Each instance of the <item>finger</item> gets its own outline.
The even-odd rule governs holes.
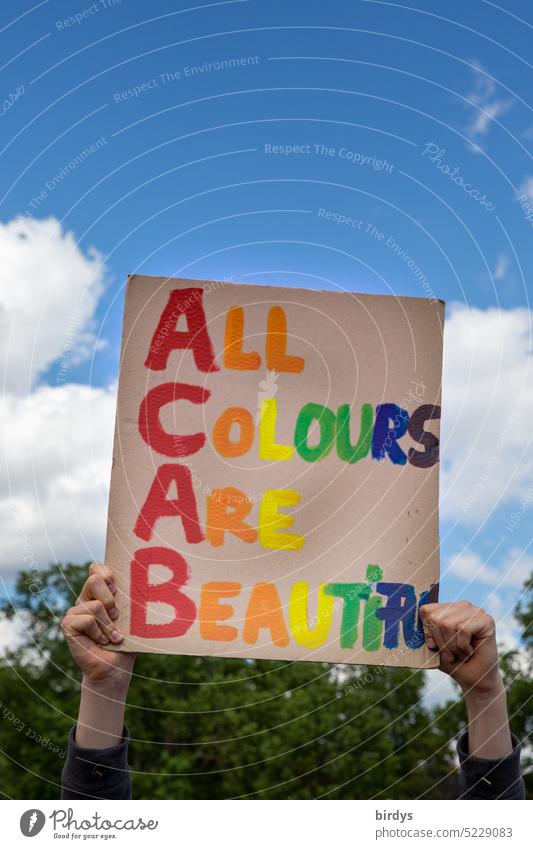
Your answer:
[[[444,650],[439,652],[439,657],[440,661],[439,668],[443,671],[449,674],[457,669],[464,661],[462,660],[457,660],[448,650]]]
[[[454,615],[460,612],[466,613],[466,611],[474,609],[474,607],[470,602],[464,601],[458,602],[448,602],[428,603],[421,606],[420,611],[423,622],[431,616],[436,614],[443,615]]]
[[[88,577],[79,596],[78,603],[93,600],[101,601],[104,605],[110,617],[115,620],[118,616],[118,610],[116,606],[115,598],[108,584],[103,576],[95,572]]]
[[[112,569],[108,566],[104,564],[96,563],[92,563],[89,568],[89,575],[97,574],[102,576],[110,588],[112,593],[116,593],[116,586]]]
[[[88,613],[93,616],[102,631],[111,642],[116,643],[120,642],[124,637],[116,628],[114,624],[111,620],[104,604],[98,600],[81,601],[72,611],[73,615],[84,615]]]
[[[420,606],[420,615],[424,624],[426,623],[430,615],[436,611],[441,605],[438,603],[428,603]]]
[[[443,609],[446,605],[436,604],[430,606],[433,608],[426,617],[426,631],[428,648],[441,651],[446,648],[447,640],[445,635],[441,627],[441,622],[443,619]]]
[[[440,625],[441,620],[445,611],[454,606],[453,603],[432,603],[421,606],[420,613],[426,637],[426,643],[431,650],[442,649],[446,641]]]
[[[431,626],[428,626],[428,632],[427,632],[425,640],[427,645],[429,649],[434,650],[438,649],[437,648],[437,644],[433,635],[432,634]]]
[[[463,621],[465,620],[456,623],[456,638],[458,649],[468,655],[469,655],[474,651],[474,647],[472,643],[472,636],[476,626],[473,621]]]
[[[433,628],[430,619],[431,614],[437,609],[439,605],[435,603],[431,603],[421,606],[419,612],[423,627],[425,638],[425,642],[429,649],[434,650],[438,647],[432,634]]]
[[[436,650],[438,647],[435,632],[435,615],[440,606],[439,604],[434,603],[423,605],[420,609],[420,615],[422,620],[426,643],[429,649]]]
[[[474,626],[472,633],[472,639],[475,640],[494,639],[496,635],[496,624],[494,619],[491,615],[487,613],[481,608],[476,608],[476,612],[475,616],[472,616],[472,623]]]
[[[490,615],[480,608],[467,602],[463,602],[454,605],[442,614],[440,625],[441,629],[452,648],[456,647],[459,652],[469,655],[474,651],[475,643],[480,640],[494,637],[495,631],[494,621]]]
[[[446,640],[438,624],[435,621],[431,623],[431,635],[429,639],[433,641],[437,650],[442,651],[445,649],[446,644]]]
[[[475,608],[468,602],[454,602],[450,603],[437,603],[425,605],[420,610],[422,620],[424,624],[424,631],[427,636],[426,642],[431,649],[445,650],[450,654],[464,658],[470,653],[468,647],[464,645],[459,646],[457,639],[457,628],[471,612]]]
[[[495,639],[495,624],[493,618],[480,609],[477,609],[476,613],[468,620],[460,623],[457,630],[458,645],[463,645],[468,644],[473,652],[480,642],[487,640]]]
[[[470,642],[469,630],[464,628],[465,622],[465,616],[464,612],[456,608],[442,614],[439,622],[439,626],[444,638],[446,650],[459,659],[465,660],[472,653],[473,649]]]
[[[110,642],[108,637],[103,633],[94,616],[87,613],[80,613],[76,614],[72,608],[62,622],[61,627],[65,637],[69,640],[76,640],[83,636],[87,637],[96,643],[106,645]]]

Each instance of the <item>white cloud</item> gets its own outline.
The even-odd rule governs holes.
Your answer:
[[[479,582],[496,588],[505,587],[521,588],[527,579],[533,572],[533,558],[525,554],[521,549],[513,547],[498,565],[490,565],[486,562],[475,552],[467,550],[452,556],[450,560],[450,571],[464,580]]]
[[[93,317],[103,287],[105,271],[100,254],[93,248],[84,254],[77,245],[73,234],[64,231],[57,219],[34,220],[28,217],[20,216],[4,224],[0,222],[0,251],[2,258],[0,269],[0,361],[2,365],[2,384],[8,392],[20,394],[29,390],[44,371],[53,363],[64,356],[72,363],[88,356],[94,348],[95,339]]]
[[[485,608],[494,618],[496,625],[496,631],[498,644],[506,651],[520,649],[520,629],[514,617],[514,607],[517,600],[514,596],[509,604],[509,598],[507,595],[505,602],[501,594],[497,592],[493,592],[486,599],[484,603]]]
[[[37,570],[56,560],[83,560],[102,556],[114,425],[115,390],[66,383],[69,365],[93,353],[96,343],[95,312],[107,274],[98,251],[81,252],[72,233],[66,233],[56,219],[36,220],[22,216],[0,226],[0,249],[3,257],[0,273],[0,354],[4,371],[4,394],[0,401],[0,428],[4,448],[0,465],[0,569],[12,575],[21,568]],[[57,384],[36,386],[38,377],[57,362]]]
[[[526,491],[533,477],[533,452],[531,448],[533,412],[533,390],[531,346],[532,317],[528,310],[521,308],[507,310],[470,308],[453,304],[449,309],[445,332],[443,391],[441,502],[442,516],[474,525],[489,517],[494,509],[519,497]]]
[[[498,644],[505,650],[513,650],[520,649],[520,628],[514,616],[514,609],[524,584],[533,572],[533,558],[517,547],[513,547],[495,564],[490,565],[474,551],[467,549],[451,557],[449,563],[449,571],[470,585],[475,584],[488,587],[485,597],[482,593],[479,602],[495,619]]]
[[[509,262],[508,257],[504,254],[501,253],[497,255],[495,267],[493,271],[493,277],[494,281],[499,282],[505,280],[509,267]]]
[[[432,709],[438,705],[442,705],[450,701],[456,701],[460,698],[457,686],[449,675],[437,669],[425,671],[425,679],[423,695],[423,700],[426,707]]]
[[[485,135],[489,129],[491,121],[503,115],[510,108],[510,104],[501,100],[497,100],[491,103],[480,103],[475,115],[468,127],[469,134],[474,137],[481,135]]]
[[[533,203],[533,175],[527,175],[523,180],[517,190],[517,196],[520,198],[526,197],[524,198],[531,203]]]
[[[25,635],[25,630],[18,616],[9,620],[4,618],[0,619],[0,658],[5,660],[5,652],[14,650],[23,639]]]
[[[61,387],[40,387],[27,397],[7,396],[0,402],[0,424],[7,449],[5,469],[0,477],[0,565],[6,570],[39,569],[56,560],[82,561],[102,557],[106,517],[115,410],[115,390],[68,384]]]
[[[473,79],[473,89],[466,95],[473,105],[471,118],[467,125],[465,130],[470,139],[475,142],[481,137],[487,134],[493,121],[500,118],[510,110],[513,101],[498,96],[498,88],[494,80],[489,77],[479,63],[474,62]],[[479,150],[474,143],[473,150]]]

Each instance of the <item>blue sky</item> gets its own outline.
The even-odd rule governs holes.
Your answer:
[[[532,120],[528,98],[533,82],[528,56],[533,20],[529,2],[422,2],[409,6],[393,2],[283,3],[252,0],[192,5],[167,1],[19,2],[1,8],[2,70],[0,246],[4,256],[0,282],[0,317],[6,373],[3,409],[10,452],[0,511],[8,541],[0,558],[7,591],[18,567],[59,557],[102,557],[114,384],[117,379],[124,283],[128,272],[180,276],[444,298],[450,306],[444,393],[442,548],[443,598],[467,597],[490,606],[508,642],[513,638],[509,616],[523,576],[533,567],[530,524],[531,472],[529,423],[533,412],[529,296],[533,205]],[[78,443],[60,416],[68,397],[79,405]],[[57,519],[57,506],[66,492],[78,502],[75,519]],[[323,209],[359,221],[358,227],[323,217]],[[92,449],[86,466],[78,458],[88,440]],[[98,422],[85,434],[88,409]],[[64,452],[58,434],[75,441]],[[23,470],[31,453],[31,475]]]

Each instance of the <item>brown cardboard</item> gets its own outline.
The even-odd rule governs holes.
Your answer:
[[[398,648],[385,648],[382,634],[377,651],[363,647],[363,617],[370,601],[360,598],[358,634],[352,648],[341,648],[340,637],[344,606],[343,598],[321,594],[321,620],[315,621],[320,584],[365,583],[369,564],[381,567],[384,582],[412,585],[417,598],[439,582],[438,504],[438,463],[424,468],[366,456],[352,464],[339,459],[335,442],[327,455],[313,463],[301,458],[296,450],[286,462],[258,458],[260,404],[275,397],[277,405],[276,443],[294,447],[294,428],[300,409],[308,402],[325,405],[335,417],[340,405],[350,405],[352,441],[359,435],[361,406],[394,403],[407,410],[410,416],[422,405],[440,406],[444,305],[441,301],[217,282],[134,276],[127,283],[105,562],[115,570],[120,611],[119,626],[126,635],[121,650],[133,651],[427,667],[438,666],[438,658],[424,646],[408,647],[400,624]],[[295,533],[306,538],[301,549],[276,551],[226,532],[224,544],[216,548],[207,540],[188,544],[180,516],[158,518],[148,541],[132,532],[159,467],[166,464],[186,465],[190,470],[201,533],[205,533],[207,497],[213,490],[233,486],[244,492],[252,511],[246,520],[256,529],[264,490],[295,489],[301,496],[298,504],[278,511],[293,518],[293,526],[278,534]],[[197,617],[181,637],[148,637],[132,634],[131,563],[135,552],[157,546],[179,553],[188,564],[189,576],[181,590]],[[205,388],[212,394],[204,404],[181,400],[161,407],[160,424],[170,434],[206,433],[206,444],[195,454],[169,457],[150,447],[139,433],[139,411],[148,392],[166,382]],[[154,337],[172,291],[201,289],[190,299],[191,309],[202,307],[218,370],[199,371],[192,350],[173,350],[163,371],[145,367],[150,346],[158,353],[175,330],[187,331],[187,317],[173,315]],[[213,426],[227,407],[242,407],[251,412],[256,431],[251,449],[242,456],[222,457],[213,444]],[[270,309],[281,306],[287,321],[287,354],[304,359],[303,371],[269,374],[265,363],[266,327]],[[282,606],[274,617],[286,624],[287,645],[267,627],[259,629],[255,643],[243,640],[248,605],[263,598],[255,587],[260,583],[274,584]],[[218,598],[229,616],[211,624],[237,629],[232,641],[206,638],[210,624],[198,619],[202,588],[208,582],[240,583],[240,594]],[[243,306],[244,326],[243,351],[258,353],[261,363],[257,370],[235,370],[224,367],[225,334],[228,309]],[[295,620],[291,629],[288,600],[296,582],[308,582],[310,639],[303,645],[306,629]],[[150,625],[171,623],[176,613],[171,606],[149,603],[147,620]],[[410,448],[423,452],[425,448],[407,433],[397,441],[406,454]],[[157,564],[149,572],[150,582],[168,580],[171,572]],[[370,599],[381,598],[383,610],[390,599],[378,591],[375,573]],[[423,429],[438,436],[440,420],[434,417]],[[248,621],[260,623],[256,609],[248,611]],[[311,446],[318,442],[318,431],[308,439]],[[334,608],[329,630],[328,604]],[[167,498],[177,498],[173,483]],[[230,436],[235,441],[239,427],[234,426]],[[173,442],[183,452],[180,439]]]

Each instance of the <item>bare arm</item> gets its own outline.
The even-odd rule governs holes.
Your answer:
[[[492,617],[483,610],[467,602],[445,604],[429,604],[420,609],[425,628],[427,646],[440,652],[440,668],[458,682],[463,692],[468,716],[468,731],[469,753],[479,758],[500,759],[509,755],[513,750],[507,712],[506,695],[503,680],[499,670],[495,623]]]
[[[110,568],[100,564],[91,564],[90,574],[74,607],[69,610],[62,623],[62,628],[72,654],[83,674],[79,713],[74,740],[79,747],[100,749],[118,745],[122,738],[125,703],[135,658],[134,654],[106,651],[102,646],[112,644],[119,645],[123,637],[112,622],[118,615],[115,586]]]

